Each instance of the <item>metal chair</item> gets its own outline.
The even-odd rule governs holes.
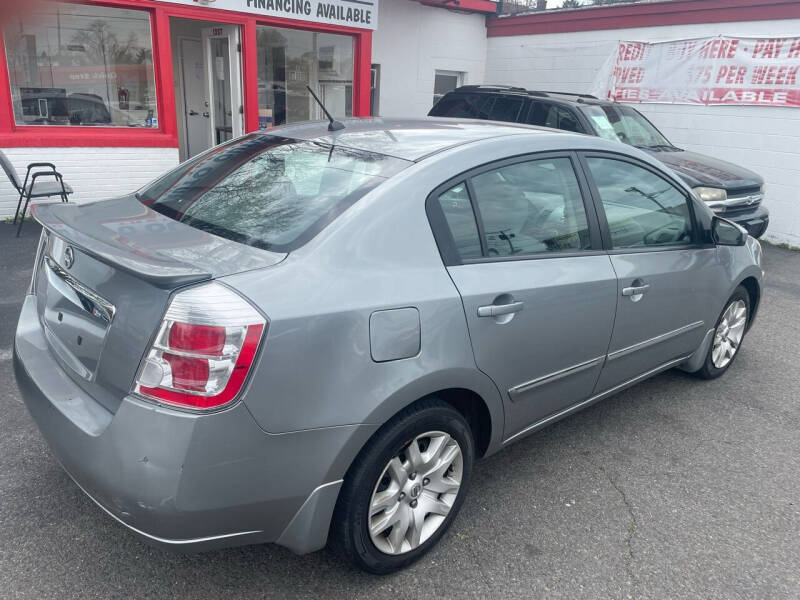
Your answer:
[[[63,177],[52,163],[46,162],[32,163],[28,165],[24,182],[20,183],[17,172],[5,154],[0,150],[0,166],[6,174],[9,180],[19,194],[19,198],[13,223],[17,224],[17,217],[20,219],[16,234],[19,237],[27,210],[31,199],[50,197],[60,197],[63,202],[67,202],[69,195],[73,193],[73,189],[63,181]],[[39,181],[37,186],[37,179],[51,177],[54,181]],[[47,167],[47,170],[39,170],[32,173],[33,169],[42,169]],[[21,216],[19,215],[21,205],[23,210]],[[22,207],[23,198],[25,202]]]

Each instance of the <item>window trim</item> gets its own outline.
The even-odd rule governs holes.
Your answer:
[[[429,193],[426,199],[425,208],[434,238],[445,266],[455,266],[471,264],[564,258],[605,254],[600,224],[589,186],[580,163],[578,154],[573,150],[549,151],[528,153],[494,161],[474,167],[455,176],[440,184]],[[459,254],[456,245],[445,216],[438,201],[439,196],[450,189],[462,183],[466,186],[470,199],[483,253],[486,253],[487,246],[483,224],[472,187],[471,179],[480,174],[514,164],[558,158],[568,158],[575,174],[584,208],[591,241],[591,249],[574,251],[554,252],[545,251],[521,255],[492,257],[484,255],[480,258],[462,259]]]
[[[701,230],[696,213],[694,201],[692,196],[677,179],[646,162],[629,155],[607,151],[592,151],[578,151],[578,159],[588,184],[602,235],[604,251],[610,255],[626,254],[648,252],[659,252],[708,247],[710,245],[702,241]],[[647,246],[631,248],[614,248],[605,211],[599,191],[588,164],[587,158],[600,158],[628,163],[648,171],[674,187],[684,198],[689,208],[689,215],[692,228],[692,241],[687,244],[675,244],[659,246]]]

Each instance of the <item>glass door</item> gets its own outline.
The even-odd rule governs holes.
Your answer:
[[[203,28],[202,38],[205,55],[205,76],[209,101],[210,137],[209,142],[211,146],[219,144],[244,134],[244,118],[241,65],[240,27],[232,25]]]

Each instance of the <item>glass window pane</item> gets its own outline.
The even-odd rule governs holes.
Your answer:
[[[582,129],[574,114],[572,114],[569,110],[559,107],[558,110],[558,129],[574,132],[582,132]]]
[[[466,185],[462,182],[441,195],[438,200],[447,222],[458,252],[462,259],[480,258],[482,254],[479,235],[474,215],[467,190]]]
[[[495,102],[489,117],[491,120],[516,122],[516,121],[523,102],[521,98],[498,97]]]
[[[434,90],[434,94],[441,95],[454,90],[458,87],[459,79],[459,74],[446,74],[439,72],[435,73]]]
[[[487,119],[490,111],[495,100],[493,96],[485,94],[451,94],[436,104],[430,112],[428,116],[437,116],[459,118],[472,118]]]
[[[691,214],[686,196],[670,183],[646,169],[627,162],[611,159],[593,157],[586,159],[599,193],[608,222],[614,248],[634,248],[639,247],[689,244],[692,240]]]
[[[150,15],[148,11],[51,2],[36,4],[32,13],[5,24],[4,33],[15,119],[18,125],[158,127],[158,119],[154,77]]]
[[[517,163],[475,176],[472,181],[476,196],[476,200],[485,231],[489,256],[510,256],[546,252],[573,251],[591,249],[591,242],[586,215],[578,182],[570,160],[566,158],[556,158]]]
[[[350,36],[264,26],[257,26],[259,114],[259,125],[261,129],[293,122],[324,119],[324,115],[307,90],[306,85],[311,86],[334,117],[352,116],[353,104],[353,38]]]
[[[448,71],[439,71],[435,71],[434,84],[434,91],[433,104],[436,105],[439,100],[447,93],[457,89],[462,83],[464,75],[464,72]]]
[[[546,103],[535,101],[531,102],[527,117],[527,124],[539,126],[549,126],[547,124],[552,106]]]
[[[219,146],[185,163],[156,181],[138,194],[140,201],[168,217],[222,237],[261,248],[279,251],[291,251],[312,237],[344,210],[382,182],[412,163],[400,159],[347,148],[332,147],[316,142],[301,141],[263,134],[252,134]]]

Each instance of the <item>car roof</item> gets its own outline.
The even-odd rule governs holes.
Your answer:
[[[441,118],[398,119],[375,117],[341,119],[346,128],[336,131],[328,131],[328,121],[307,122],[282,126],[263,132],[268,135],[280,135],[286,137],[342,146],[413,161],[418,161],[456,146],[491,138],[533,133],[552,134],[555,130],[519,124],[481,120]]]
[[[503,85],[484,84],[486,85],[465,85],[448,92],[448,94],[469,93],[477,93],[491,95],[511,95],[528,97],[534,99],[547,99],[553,101],[570,104],[614,105],[619,103],[612,100],[608,100],[599,98],[590,94],[554,91],[530,90],[522,87]]]

